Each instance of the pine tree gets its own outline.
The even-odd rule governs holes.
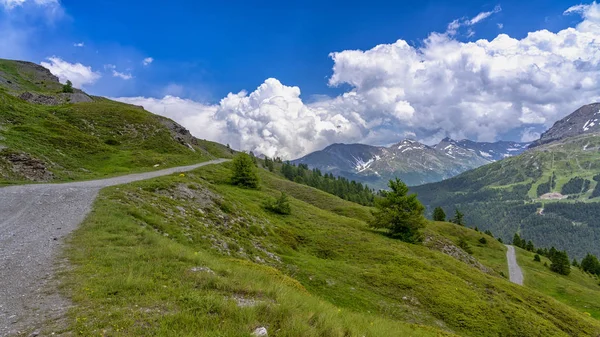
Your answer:
[[[287,215],[291,214],[291,206],[288,200],[287,195],[282,191],[280,197],[276,199],[270,199],[263,205],[266,209],[275,213],[283,215]]]
[[[259,179],[255,164],[251,157],[247,154],[242,152],[235,156],[232,162],[233,166],[233,175],[230,181],[235,185],[236,185],[248,188],[258,188],[259,184]]]
[[[416,197],[416,194],[408,194],[408,187],[400,179],[396,178],[395,180],[389,180],[389,186],[392,191],[386,191],[383,198],[377,200],[375,204],[376,209],[373,213],[373,218],[369,224],[374,228],[384,228],[388,230],[392,236],[406,242],[413,243],[421,242],[423,238],[420,230],[426,226],[427,221],[423,215],[425,208]]]
[[[515,233],[513,237],[513,241],[512,244],[517,247],[522,247],[523,245],[523,241],[518,233]]]
[[[567,251],[557,251],[553,256],[551,259],[552,264],[551,262],[550,269],[553,271],[562,275],[569,275],[571,270],[570,269],[570,261],[566,252]]]
[[[442,208],[441,207],[437,207],[434,209],[433,216],[433,220],[436,221],[445,221],[446,219],[446,215]]]
[[[533,252],[534,250],[534,245],[531,240],[529,240],[526,245],[526,247],[525,247],[527,251]]]
[[[464,219],[464,214],[462,213],[457,209],[455,209],[455,214],[451,221],[449,222],[451,222],[458,225],[464,226],[464,222],[463,217]]]
[[[593,255],[588,253],[581,262],[580,265],[583,271],[593,274],[600,275],[600,262],[597,257]]]

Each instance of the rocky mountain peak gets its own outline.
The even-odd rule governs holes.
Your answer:
[[[592,103],[581,107],[569,115],[558,121],[547,131],[542,134],[539,140],[532,143],[530,147],[533,147],[570,137],[586,134],[600,132],[600,103]]]

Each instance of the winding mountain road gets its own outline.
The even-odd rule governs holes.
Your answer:
[[[514,246],[510,245],[506,245],[507,249],[507,260],[509,272],[509,277],[510,281],[514,283],[519,285],[523,285],[523,274],[521,269],[518,264],[516,259],[516,255]]]
[[[55,274],[60,267],[59,253],[63,244],[63,239],[81,223],[89,212],[100,189],[107,187],[191,170],[206,165],[223,163],[228,159],[219,159],[192,165],[99,180],[57,184],[41,184],[14,186],[0,188],[0,336],[5,336],[22,333],[23,329],[30,329],[50,320],[58,319],[68,308],[69,302],[60,296],[56,290]]]

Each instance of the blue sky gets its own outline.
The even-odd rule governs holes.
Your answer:
[[[442,60],[448,64],[435,75],[432,70],[439,62],[428,58],[425,81],[436,81],[441,76],[451,76],[443,81],[483,92],[478,96],[472,92],[446,93],[436,107],[416,95],[399,69],[411,66],[402,59],[404,54],[393,53],[350,55],[352,50],[368,51],[379,45],[393,46],[400,38],[422,57],[442,44],[459,54],[472,52],[467,43],[479,40],[492,41],[503,33],[527,46],[532,43],[551,44],[549,59],[555,54],[572,63],[576,60],[561,48],[559,32],[570,27],[574,29],[584,21],[595,22],[597,6],[594,2],[565,14],[567,9],[580,4],[572,1],[511,1],[493,2],[471,1],[328,1],[307,1],[292,3],[277,1],[230,1],[226,3],[187,1],[102,1],[0,0],[0,57],[16,58],[56,65],[57,58],[66,66],[79,64],[90,71],[79,75],[84,89],[93,94],[122,98],[162,112],[171,107],[169,114],[197,134],[210,122],[220,123],[233,144],[245,149],[296,156],[337,141],[357,141],[381,144],[392,143],[405,136],[431,142],[448,135],[483,140],[533,138],[576,105],[596,97],[591,89],[569,104],[548,98],[548,102],[537,102],[540,92],[565,95],[562,82],[551,88],[535,84],[531,97],[520,97],[523,78],[533,76],[523,67],[514,70],[515,84],[501,82],[504,88],[476,89],[507,75],[494,76],[491,80],[475,83],[455,70],[456,60]],[[298,141],[283,139],[290,129],[314,128],[316,133]],[[253,108],[252,93],[266,103],[280,96],[283,103],[275,103],[276,113],[260,104]],[[235,102],[238,106],[229,109],[222,101],[230,92],[236,96],[243,89],[246,95]],[[588,72],[573,80],[595,86],[599,75]],[[548,41],[526,40],[529,33],[544,31],[552,33]],[[240,132],[249,122],[240,123],[240,118],[251,118],[253,124],[264,123],[250,130]],[[484,75],[499,68],[497,59],[484,66]],[[480,72],[477,52],[468,56],[477,69],[468,73]],[[476,105],[487,100],[499,116]],[[495,47],[481,47],[489,58],[498,54]],[[470,125],[469,108],[478,110],[475,125]],[[446,36],[444,41],[426,42],[436,33]],[[252,118],[261,108],[270,118]],[[554,72],[541,66],[540,77]],[[207,134],[206,138],[224,141],[219,135]],[[298,122],[284,124],[277,117]],[[582,42],[579,52],[590,52]],[[520,119],[521,123],[510,123],[504,119]],[[359,97],[351,103],[344,95]],[[166,94],[179,101],[164,101]],[[393,95],[392,102],[383,106],[389,95]],[[591,30],[580,29],[588,39]],[[597,68],[597,59],[592,59],[590,65]],[[528,66],[541,64],[539,58]],[[341,52],[336,61],[332,52]],[[516,93],[506,98],[506,90]],[[456,31],[448,25],[457,22]],[[264,81],[269,78],[276,79],[278,83]],[[382,68],[370,67],[373,61]],[[261,148],[260,141],[271,145]],[[211,115],[199,119],[198,114]]]

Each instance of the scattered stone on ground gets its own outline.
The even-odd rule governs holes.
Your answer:
[[[262,337],[268,337],[268,333],[266,328],[264,327],[257,327],[252,334],[253,336]]]
[[[0,154],[0,161],[3,161],[8,164],[10,170],[15,174],[31,181],[42,182],[46,182],[50,181],[54,178],[53,173],[48,170],[45,163],[41,160],[32,157],[25,153],[6,151],[2,151]]]
[[[424,241],[425,246],[437,250],[458,260],[476,268],[486,273],[491,274],[495,274],[495,272],[482,264],[476,259],[457,246],[449,240],[442,238],[436,238],[431,236],[427,236]]]
[[[200,266],[201,267],[194,267],[189,270],[192,272],[205,272],[211,274],[215,274],[215,272],[209,268],[208,267],[204,267]]]

